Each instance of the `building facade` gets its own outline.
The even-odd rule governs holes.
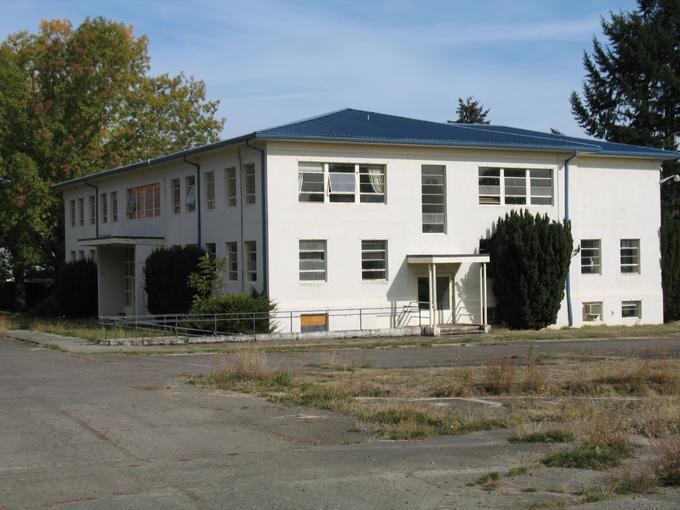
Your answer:
[[[342,111],[58,184],[64,195],[67,260],[96,256],[99,276],[99,315],[146,314],[143,271],[145,258],[157,247],[196,243],[227,262],[223,288],[230,293],[258,291],[267,293],[280,310],[296,311],[288,326],[293,331],[321,329],[356,329],[356,317],[328,314],[324,310],[369,308],[393,311],[364,317],[363,329],[409,325],[486,324],[494,319],[495,300],[485,271],[488,259],[479,242],[489,237],[498,219],[513,208],[571,220],[575,249],[571,265],[568,291],[555,325],[660,323],[663,318],[659,242],[659,170],[662,159],[676,159],[676,153],[495,126],[441,124],[354,110]]]

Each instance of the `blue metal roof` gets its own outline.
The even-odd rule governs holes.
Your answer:
[[[91,179],[133,170],[248,140],[332,141],[336,142],[458,147],[537,150],[544,151],[579,152],[600,155],[622,156],[661,159],[680,159],[680,152],[589,139],[585,139],[502,126],[434,122],[347,108],[334,112],[276,127],[270,128],[211,144],[201,146],[58,183],[53,187],[62,188]]]

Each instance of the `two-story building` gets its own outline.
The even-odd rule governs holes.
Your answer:
[[[367,327],[385,327],[403,322],[398,313],[407,304],[419,304],[429,324],[486,324],[494,315],[495,301],[485,274],[489,256],[480,251],[480,241],[490,235],[497,219],[513,208],[570,220],[576,249],[570,266],[569,285],[556,325],[660,323],[663,317],[659,241],[660,211],[659,174],[661,160],[679,158],[675,152],[489,125],[443,124],[350,109],[321,116],[62,182],[65,212],[65,247],[67,260],[95,256],[99,269],[99,315],[146,313],[143,271],[145,259],[157,247],[196,243],[228,262],[223,281],[226,293],[248,292],[252,288],[270,295],[280,310],[298,310],[292,330],[350,328],[340,317],[329,321],[320,310],[342,308],[392,308],[396,312],[385,322],[375,316]]]

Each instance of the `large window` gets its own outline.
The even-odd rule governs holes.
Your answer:
[[[553,205],[553,174],[551,169],[525,169],[480,167],[478,171],[479,203],[486,205],[499,205],[503,204],[512,205]]]
[[[634,318],[641,319],[641,301],[623,301],[621,307],[622,318]]]
[[[113,223],[118,221],[118,206],[117,191],[112,191],[110,195],[111,195],[112,218]]]
[[[215,176],[214,172],[205,173],[206,202],[206,206],[209,210],[215,208]]]
[[[246,268],[246,276],[247,280],[252,282],[257,281],[257,260],[256,241],[247,241],[244,244],[245,246]]]
[[[446,228],[446,198],[445,167],[442,165],[423,165],[421,169],[422,223],[422,232],[427,233],[444,233]]]
[[[127,189],[127,211],[128,219],[140,219],[160,216],[160,182],[148,185]]]
[[[187,212],[194,212],[196,207],[196,179],[194,175],[185,176],[185,207]]]
[[[622,239],[620,242],[620,253],[621,273],[640,273],[640,243],[639,239]]]
[[[299,279],[302,281],[325,281],[327,268],[326,263],[326,240],[299,240]]]
[[[225,189],[226,205],[229,207],[233,207],[237,205],[237,187],[236,172],[236,168],[232,167],[225,169]]]
[[[603,307],[602,302],[584,302],[582,306],[582,320],[585,322],[596,322],[602,320],[602,311]]]
[[[233,281],[238,280],[238,259],[237,242],[226,242],[226,246],[227,272],[228,280]]]
[[[316,162],[298,162],[298,190],[300,202],[318,202],[353,203],[357,202],[370,203],[386,203],[386,166],[381,164],[326,163]]]
[[[255,167],[252,163],[245,166],[245,200],[246,204],[256,204],[256,180]]]
[[[76,223],[76,204],[75,200],[70,200],[70,223],[72,227],[75,227]]]
[[[108,221],[108,202],[107,198],[108,198],[106,193],[102,193],[101,196],[102,219],[102,223],[107,223]]]
[[[581,274],[601,274],[601,240],[581,240]]]
[[[171,180],[172,206],[173,214],[181,214],[181,180],[178,178],[176,178]]]
[[[88,197],[89,213],[89,222],[91,225],[95,224],[96,218],[96,208],[95,197],[96,196],[92,195]]]
[[[78,222],[80,226],[84,226],[84,215],[85,217],[84,208],[84,199],[82,198],[78,198]]]
[[[387,241],[383,240],[367,240],[361,242],[362,268],[362,280],[387,280]]]

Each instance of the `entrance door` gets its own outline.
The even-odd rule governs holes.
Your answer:
[[[436,290],[437,294],[436,298],[437,306],[437,323],[442,324],[448,324],[453,323],[453,315],[451,309],[451,278],[448,276],[437,276],[436,281]],[[418,297],[419,307],[424,310],[429,310],[430,304],[430,298],[429,279],[426,277],[418,277]]]
[[[125,248],[123,264],[124,264],[124,310],[126,315],[133,315],[136,313],[135,308],[135,291],[136,287],[135,268],[135,250],[133,246]]]

